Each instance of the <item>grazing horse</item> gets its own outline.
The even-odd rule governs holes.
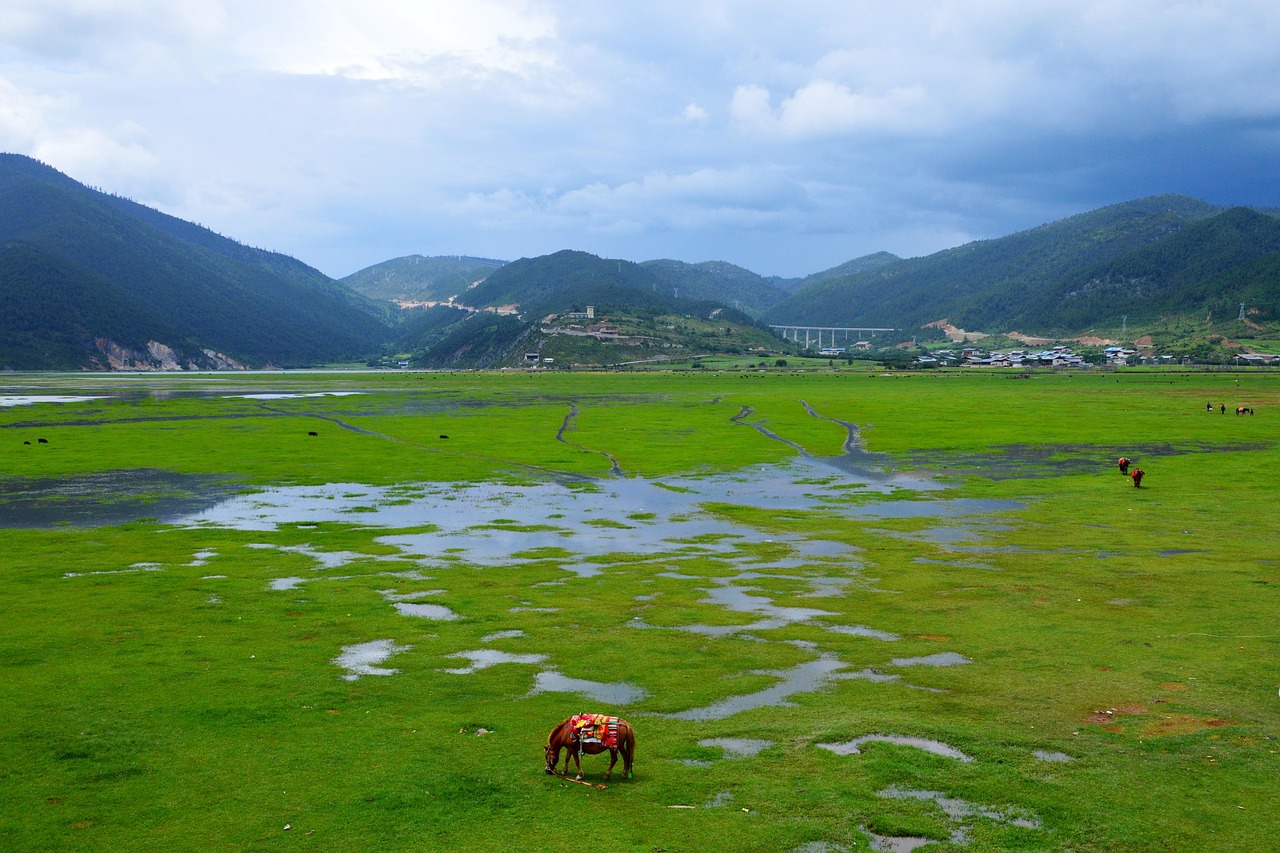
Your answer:
[[[635,747],[635,735],[629,724],[623,720],[612,718],[616,723],[616,737],[610,737],[610,733],[598,738],[589,736],[593,733],[589,727],[585,733],[574,725],[582,717],[593,717],[600,719],[599,715],[579,715],[565,719],[550,732],[545,750],[546,764],[546,773],[555,775],[561,749],[567,750],[563,775],[567,775],[569,759],[573,759],[578,771],[576,779],[581,780],[583,776],[580,761],[580,753],[597,754],[608,750],[610,754],[610,764],[603,778],[609,780],[620,752],[624,762],[624,775],[631,779]]]

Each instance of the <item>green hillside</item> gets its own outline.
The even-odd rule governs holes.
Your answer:
[[[901,262],[902,258],[891,253],[882,251],[850,260],[830,269],[809,275],[799,280],[787,289],[792,292],[826,281],[848,277]]]
[[[7,346],[6,366],[17,368],[100,366],[100,340],[135,348],[153,340],[172,348],[181,360],[197,367],[209,363],[208,349],[249,365],[300,365],[351,358],[375,349],[389,331],[387,316],[379,307],[295,259],[243,245],[204,229],[123,199],[94,191],[28,157],[0,154],[0,246],[4,247],[6,311],[0,318],[0,338],[61,341],[57,346],[26,348]]]
[[[718,302],[758,317],[787,296],[787,292],[756,273],[735,265],[718,261],[693,264],[666,259],[642,262],[641,267],[652,275],[674,296]]]
[[[1026,325],[1038,319],[1045,329],[1045,318],[1053,318],[1055,329],[1076,329],[1112,322],[1117,315],[1125,315],[1134,323],[1153,322],[1164,316],[1180,315],[1236,317],[1242,301],[1258,320],[1276,320],[1280,299],[1280,280],[1275,273],[1280,263],[1280,219],[1238,207],[1190,225],[1175,234],[1122,257],[1079,274],[1070,275],[1030,299],[1007,317],[1006,323]]]
[[[1038,328],[1054,328],[1064,325],[1052,302],[1041,302],[1044,313],[1033,318],[1026,315],[1024,305],[1068,279],[1140,251],[1220,212],[1218,208],[1184,196],[1160,196],[1114,205],[1002,238],[976,242],[920,258],[910,259],[819,282],[804,288],[769,312],[770,322],[809,325],[912,327],[945,318],[968,329],[1009,329],[1014,316]]]
[[[460,294],[505,264],[505,261],[460,256],[426,257],[419,255],[410,255],[370,266],[342,279],[343,284],[371,299],[401,303],[410,302],[439,302]]]
[[[494,308],[514,306],[529,320],[590,303],[613,306],[640,304],[654,306],[666,303],[670,297],[667,293],[659,291],[657,278],[640,265],[627,261],[603,259],[582,251],[563,250],[546,256],[519,259],[493,272],[482,282],[467,292],[459,301],[473,308]]]
[[[925,324],[944,319],[971,331],[1052,336],[1150,334],[1156,347],[1213,347],[1221,360],[1246,343],[1269,349],[1280,336],[1280,217],[1253,208],[1221,208],[1184,196],[1166,195],[1125,202],[1003,237],[906,260],[881,251],[799,279],[767,278],[727,262],[623,261],[570,250],[510,262],[462,256],[395,258],[336,281],[294,258],[250,246],[120,197],[97,192],[29,157],[0,153],[0,368],[27,369],[299,366],[355,360],[443,367],[510,366],[551,357],[556,364],[610,364],[703,354],[787,354],[795,346],[768,333],[767,324],[893,328],[910,340]],[[392,304],[450,302],[449,306],[399,308]],[[569,316],[590,306],[596,310],[592,319]]]

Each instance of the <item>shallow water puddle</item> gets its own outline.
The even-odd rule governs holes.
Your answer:
[[[880,742],[911,747],[944,757],[971,763],[974,759],[961,751],[939,741],[925,738],[895,735],[867,734],[846,742],[830,744],[820,743],[817,746],[842,756],[857,754],[861,754],[861,748],[865,743]]]
[[[65,404],[99,400],[108,398],[100,396],[51,395],[0,395],[0,408],[51,403],[56,404]]]
[[[943,839],[932,839],[921,837],[897,836],[885,836],[877,834],[863,827],[859,827],[862,832],[868,836],[871,842],[870,849],[882,853],[910,853],[926,845],[944,843]],[[954,844],[963,845],[968,842],[967,836],[959,832],[953,832],[946,841]]]
[[[951,652],[944,652],[927,656],[908,658],[896,658],[891,661],[892,666],[905,667],[918,666],[941,667],[947,667],[972,664],[973,661],[957,653]]]
[[[332,662],[346,671],[342,678],[348,681],[354,681],[363,676],[383,676],[397,674],[401,670],[377,666],[393,655],[411,650],[412,646],[401,646],[390,640],[377,640],[364,643],[342,647],[340,655]]]
[[[720,748],[725,752],[725,757],[729,759],[739,759],[753,757],[768,748],[774,745],[774,741],[760,739],[738,738],[709,738],[698,741],[698,746]]]
[[[582,695],[599,702],[614,705],[630,705],[641,701],[649,696],[648,691],[633,685],[623,682],[608,683],[568,677],[555,670],[549,670],[538,673],[533,687],[528,695],[532,696],[542,693],[570,693]]]
[[[123,569],[91,571],[87,572],[64,572],[63,577],[68,578],[114,575],[133,574],[145,572],[158,572],[163,570],[163,564],[146,562],[144,563],[137,563]]]
[[[519,638],[525,636],[525,631],[518,629],[511,629],[492,633],[481,638],[481,642],[490,643],[498,640]]]
[[[959,821],[979,816],[1000,823],[1031,829],[1042,829],[1042,824],[1038,817],[1025,810],[1016,808],[999,809],[970,803],[961,799],[949,797],[940,792],[935,791],[906,789],[893,786],[876,793],[880,797],[892,799],[931,801],[935,803],[951,821]]]
[[[122,524],[144,519],[170,520],[182,517],[224,501],[236,488],[213,476],[181,474],[153,469],[132,469],[94,472],[54,479],[38,478],[0,478],[0,528],[23,529],[48,529],[59,525],[98,526]]]
[[[332,397],[343,397],[363,394],[366,392],[356,391],[327,391],[323,392],[274,392],[221,395],[228,399],[275,400]]]
[[[648,692],[634,685],[623,682],[607,683],[569,677],[564,675],[553,667],[537,672],[532,687],[527,695],[531,696],[543,693],[568,693],[577,694],[599,702],[617,706],[633,704],[648,697]],[[458,675],[469,675],[491,667],[505,664],[540,665],[548,661],[548,655],[537,653],[513,653],[491,648],[455,652],[444,656],[448,658],[462,658],[469,662],[467,666],[442,669],[442,672]],[[505,639],[523,635],[522,631],[503,631],[484,639]]]
[[[270,549],[303,555],[315,561],[319,570],[339,568],[359,560],[404,562],[403,558],[397,555],[374,555],[361,552],[347,551],[324,551],[307,544],[285,546],[261,543],[248,543],[246,547],[257,549]]]
[[[543,654],[515,654],[493,649],[481,649],[454,653],[444,656],[450,658],[464,658],[470,662],[468,666],[444,669],[443,672],[461,675],[471,674],[484,669],[503,664],[519,664],[536,665],[544,662],[548,657]]]
[[[712,795],[703,806],[705,808],[716,808],[723,807],[730,803],[733,799],[733,795],[731,791],[727,790],[721,790]]]
[[[399,613],[405,616],[421,618],[437,621],[450,621],[462,618],[459,614],[442,605],[427,603],[395,602],[392,607]]]
[[[861,625],[848,626],[842,625],[827,625],[826,630],[835,633],[869,638],[887,642],[901,641],[901,635],[894,633],[880,630]]]
[[[767,707],[783,707],[790,706],[789,698],[795,694],[815,692],[828,684],[836,673],[848,665],[833,656],[825,654],[817,658],[797,665],[786,670],[756,671],[752,673],[776,676],[780,681],[771,687],[749,694],[733,696],[707,706],[664,715],[676,719],[700,721],[724,719],[744,711]]]

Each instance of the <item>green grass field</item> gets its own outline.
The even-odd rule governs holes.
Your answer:
[[[1072,851],[1266,850],[1280,838],[1275,789],[1280,773],[1280,526],[1274,510],[1280,467],[1280,372],[1055,374],[736,371],[729,362],[686,373],[370,373],[155,376],[8,375],[0,389],[0,712],[0,846],[7,850],[385,850],[824,851],[890,849]],[[636,776],[593,789],[544,774],[542,746],[553,724],[584,709],[622,715],[638,732]],[[1148,473],[1140,490],[1115,470],[1122,453]],[[587,781],[600,782],[608,759],[584,757]],[[27,402],[50,394],[95,397],[73,402]],[[851,423],[866,452],[844,453]]]

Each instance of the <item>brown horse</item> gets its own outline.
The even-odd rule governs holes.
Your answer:
[[[630,725],[624,720],[617,720],[617,738],[614,746],[606,746],[602,740],[590,739],[580,739],[579,733],[571,725],[574,718],[570,717],[560,723],[550,732],[545,750],[547,774],[555,774],[561,750],[566,750],[563,775],[567,775],[569,759],[573,759],[578,771],[576,779],[581,780],[583,776],[580,761],[580,753],[597,754],[608,750],[610,754],[610,763],[603,779],[609,780],[620,752],[624,762],[624,775],[631,779],[635,748],[635,735]]]

